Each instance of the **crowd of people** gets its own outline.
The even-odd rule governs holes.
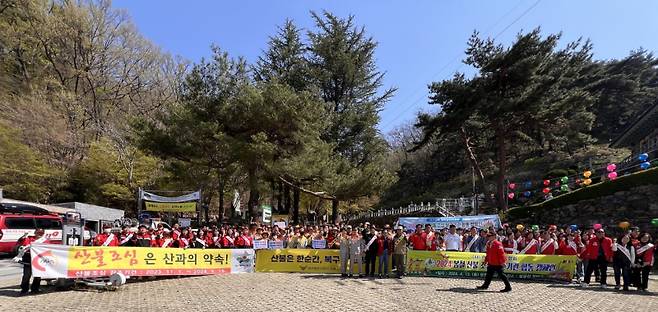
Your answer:
[[[635,227],[619,231],[616,237],[608,237],[603,227],[581,230],[572,226],[562,228],[552,225],[544,229],[519,225],[512,227],[505,224],[500,228],[488,227],[459,228],[454,225],[435,230],[430,224],[418,224],[415,229],[404,229],[399,226],[384,225],[379,228],[366,222],[358,225],[334,225],[280,226],[255,223],[240,226],[227,224],[206,226],[195,229],[181,227],[176,223],[170,230],[161,224],[154,226],[141,225],[137,228],[124,227],[118,230],[107,225],[91,242],[96,246],[130,246],[168,248],[254,248],[257,242],[267,242],[264,247],[274,243],[275,248],[324,248],[341,250],[341,273],[343,277],[356,276],[387,277],[394,273],[399,279],[404,275],[405,257],[408,249],[434,251],[473,252],[486,252],[493,241],[500,242],[506,254],[577,255],[577,266],[575,274],[578,283],[585,287],[590,284],[592,273],[602,286],[607,285],[607,268],[611,263],[614,270],[615,288],[627,290],[632,286],[644,292],[648,287],[648,277],[653,266],[655,249],[650,232],[641,232]],[[375,261],[379,261],[378,269],[375,273]],[[23,241],[23,245],[31,243],[32,239]],[[388,266],[390,256],[392,267]]]

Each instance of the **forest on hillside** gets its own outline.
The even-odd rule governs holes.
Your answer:
[[[208,56],[197,64],[167,53],[141,35],[126,13],[112,8],[110,1],[5,0],[0,3],[0,185],[6,197],[41,202],[79,201],[120,208],[134,214],[137,189],[166,190],[202,190],[203,202],[219,217],[232,217],[231,203],[236,189],[243,197],[252,216],[261,203],[273,204],[275,211],[326,214],[348,213],[471,194],[473,175],[477,180],[476,191],[495,194],[490,207],[506,208],[499,199],[508,177],[550,177],[629,156],[628,151],[608,148],[608,144],[636,115],[654,103],[658,92],[658,61],[648,50],[632,50],[627,57],[617,60],[595,60],[590,41],[560,42],[560,34],[542,34],[539,29],[522,34],[508,47],[474,34],[469,40],[463,61],[478,72],[473,77],[458,73],[451,79],[429,83],[428,101],[439,108],[435,114],[420,114],[414,124],[404,125],[385,135],[378,131],[379,113],[395,94],[395,87],[383,85],[385,70],[376,65],[377,42],[354,16],[340,17],[328,12],[310,12],[313,29],[300,29],[293,21],[283,21],[256,62],[251,63],[209,42]]]

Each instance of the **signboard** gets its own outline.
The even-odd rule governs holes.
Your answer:
[[[409,275],[444,276],[477,277],[483,277],[487,271],[483,261],[485,253],[417,251],[409,250],[407,257],[407,271]],[[509,254],[507,258],[507,264],[504,271],[511,278],[532,279],[541,278],[571,281],[576,267],[576,256],[523,255]]]
[[[263,249],[257,251],[256,264],[256,272],[292,272],[315,273],[340,273],[340,259],[339,250],[323,250],[301,249]]]
[[[262,222],[267,224],[271,222],[272,212],[272,207],[268,205],[262,205]]]
[[[179,217],[178,222],[181,227],[190,227],[191,225],[191,219],[189,218],[180,218]]]
[[[312,243],[312,248],[315,249],[326,249],[326,240],[313,240]]]
[[[45,278],[80,278],[109,276],[115,273],[120,272],[128,276],[202,275],[229,273],[242,273],[253,272],[254,250],[250,249],[188,249],[166,248],[130,247],[86,247],[40,244],[31,245],[32,267],[33,276]]]
[[[257,250],[258,249],[267,249],[268,247],[268,240],[254,240],[253,244],[253,248]]]
[[[175,197],[167,197],[158,195],[145,191],[141,190],[141,198],[146,201],[166,203],[178,203],[196,201],[200,200],[201,196],[201,192],[199,191],[184,195]]]
[[[146,210],[149,211],[175,212],[196,212],[196,202],[174,203],[169,203],[149,202],[145,202]]]
[[[449,226],[453,224],[458,228],[471,228],[469,227],[484,228],[491,226],[498,228],[502,226],[498,215],[478,215],[476,216],[466,216],[444,217],[407,217],[399,218],[398,224],[404,226],[406,230],[414,229],[417,224],[425,225],[426,224],[431,224],[436,229],[448,228]]]
[[[280,249],[284,248],[283,241],[271,241],[271,239],[268,243],[268,248],[271,249]]]

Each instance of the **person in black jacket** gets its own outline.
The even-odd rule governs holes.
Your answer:
[[[619,290],[620,288],[620,274],[623,278],[623,290],[628,292],[628,288],[631,281],[631,268],[635,261],[635,249],[632,244],[629,234],[625,233],[618,237],[612,247],[614,253],[613,260],[613,266],[616,285],[614,289]]]
[[[375,271],[375,266],[377,254],[378,246],[376,242],[377,237],[377,233],[374,225],[370,225],[368,231],[363,237],[364,243],[366,244],[365,257],[365,264],[366,276],[370,277],[374,277]]]

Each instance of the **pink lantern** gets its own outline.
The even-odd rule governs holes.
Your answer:
[[[618,174],[617,173],[613,171],[614,172],[611,172],[607,175],[610,180],[615,180],[618,176]]]
[[[616,169],[616,165],[614,164],[609,164],[607,167],[607,171],[610,172],[614,172]]]
[[[594,224],[593,227],[594,230],[598,230],[602,228],[602,225],[598,223],[596,224]]]
[[[508,193],[508,198],[510,199],[514,199],[515,195],[514,193]]]
[[[514,190],[516,185],[514,184],[516,183],[510,183],[509,185],[509,189]]]

